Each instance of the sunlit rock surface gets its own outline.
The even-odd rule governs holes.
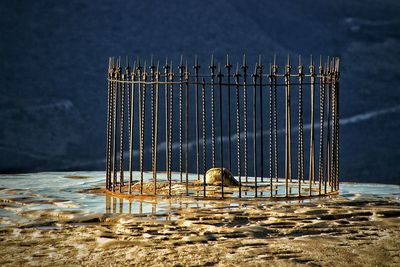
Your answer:
[[[72,172],[68,173],[41,173],[0,176],[0,264],[4,266],[37,265],[43,266],[74,265],[144,265],[152,266],[195,265],[240,266],[264,265],[283,266],[400,266],[400,186],[373,184],[341,184],[340,196],[299,201],[238,200],[222,201],[204,201],[188,199],[150,199],[135,201],[114,198],[109,195],[82,193],[88,189],[103,187],[104,174],[100,172]]]

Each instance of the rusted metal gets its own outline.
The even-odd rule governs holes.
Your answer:
[[[247,99],[247,61],[244,55],[241,67],[237,63],[235,72],[231,73],[231,66],[228,55],[224,64],[225,70],[223,75],[220,63],[216,63],[212,55],[209,74],[201,74],[197,56],[194,65],[194,78],[191,80],[188,63],[184,66],[182,56],[176,72],[172,67],[173,63],[167,60],[164,69],[164,75],[160,74],[159,65],[155,66],[152,58],[149,66],[145,63],[143,68],[138,58],[131,69],[127,58],[123,72],[121,59],[110,58],[108,68],[107,98],[106,165],[106,189],[115,192],[117,187],[122,194],[156,195],[171,196],[180,195],[210,197],[238,197],[247,196],[258,197],[269,191],[265,196],[274,197],[299,197],[314,196],[336,193],[339,187],[339,60],[331,57],[325,62],[320,61],[318,74],[316,74],[312,57],[308,68],[310,73],[305,74],[304,67],[299,56],[298,72],[291,74],[290,57],[279,74],[275,56],[267,74],[263,74],[261,56],[258,60],[251,75],[253,88],[252,101]],[[278,132],[278,119],[283,119],[278,104],[285,104],[285,177],[279,177]],[[196,173],[191,177],[190,150],[191,145],[189,133],[191,122],[190,105],[193,98],[197,102],[193,105],[196,110],[196,138],[195,142],[196,166]],[[207,160],[207,145],[211,141],[212,165],[220,170],[219,184],[206,184]],[[158,137],[160,130],[165,132],[165,175],[158,175],[157,155],[159,142]],[[316,100],[319,107],[319,133],[318,178],[315,177],[315,167],[314,106]],[[304,136],[304,90],[308,90],[310,85],[310,135]],[[236,135],[232,137],[231,87],[235,87]],[[252,142],[252,157],[248,157],[248,104],[253,105],[251,110]],[[127,186],[124,179],[124,145],[129,143],[129,178]],[[225,184],[225,166],[229,170],[235,169],[238,189],[234,189],[232,184]],[[293,165],[291,132],[294,126],[298,129],[297,146],[297,161]],[[165,123],[159,128],[159,96],[164,90],[165,104],[164,109]],[[264,159],[264,115],[267,119],[268,151]],[[232,138],[236,138],[236,167],[232,161]],[[308,160],[304,158],[304,145],[307,141],[311,146]],[[139,172],[135,172],[133,155],[139,154],[138,166]],[[291,95],[298,92],[298,105],[291,103]],[[202,131],[202,154],[199,153],[200,126]],[[291,122],[291,115],[298,116],[297,125],[293,126]],[[253,166],[253,177],[249,177],[248,169],[249,163]],[[144,172],[152,170],[152,179],[145,177]],[[319,87],[319,100],[315,99],[315,86]],[[178,107],[179,118],[174,118],[174,106]],[[178,101],[174,101],[174,90],[179,90]],[[132,184],[136,174],[140,180],[136,186]],[[174,171],[179,172],[179,179],[171,178]],[[179,159],[174,160],[175,152],[179,146]],[[264,85],[267,90],[268,97],[264,99],[263,94]],[[297,168],[297,177],[292,174],[292,168]],[[207,131],[211,131],[211,140],[207,139]],[[207,99],[209,99],[211,108],[207,110]],[[195,95],[191,95],[190,90],[193,85]],[[151,122],[146,124],[146,117],[151,117]],[[268,174],[264,173],[264,163],[268,170]],[[227,163],[223,160],[228,152]],[[284,93],[285,99],[277,97]],[[309,169],[306,174],[305,167],[307,163]],[[134,113],[137,104],[138,116]],[[267,84],[262,83],[265,75]],[[202,116],[200,125],[199,121],[200,111]],[[151,150],[145,146],[151,143]],[[200,155],[203,161],[200,169]],[[206,92],[210,86],[210,95]],[[264,110],[264,101],[268,108]],[[198,98],[201,89],[201,100]]]

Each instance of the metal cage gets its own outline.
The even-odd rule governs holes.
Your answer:
[[[216,63],[212,55],[208,68],[201,68],[196,56],[192,67],[182,57],[176,69],[167,59],[163,67],[151,60],[149,65],[136,59],[131,66],[127,57],[124,68],[120,58],[109,58],[106,163],[106,189],[111,192],[131,196],[167,196],[213,198],[227,197],[250,198],[296,198],[334,194],[339,191],[339,58],[320,59],[318,68],[311,57],[306,68],[300,56],[294,70],[289,55],[283,67],[278,67],[275,56],[269,66],[264,66],[260,55],[253,70],[249,70],[245,55],[241,64],[231,65],[228,55],[224,63]],[[206,170],[214,168],[228,168],[239,182],[237,186],[206,184]],[[124,177],[126,165],[128,169],[128,177]]]

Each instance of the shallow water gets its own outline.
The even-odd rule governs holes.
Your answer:
[[[23,224],[35,221],[44,221],[54,219],[63,219],[70,220],[93,214],[100,214],[104,215],[126,213],[145,217],[150,216],[154,219],[173,219],[176,210],[183,208],[200,208],[220,206],[226,209],[244,204],[238,201],[224,202],[186,199],[174,200],[161,200],[151,199],[138,201],[136,200],[130,201],[116,198],[102,194],[83,193],[81,190],[104,187],[104,172],[81,171],[77,172],[50,172],[0,175],[0,198],[1,202],[0,215],[1,219],[0,225],[5,226],[16,223]],[[339,194],[345,197],[353,197],[361,195],[393,195],[395,199],[400,200],[400,186],[396,185],[349,183],[342,183]],[[144,180],[150,179],[150,173],[145,173]]]

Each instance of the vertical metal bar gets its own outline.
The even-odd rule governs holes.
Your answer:
[[[242,71],[243,69],[243,92],[244,96],[243,101],[243,107],[244,127],[244,172],[246,184],[248,181],[248,167],[247,163],[248,157],[248,151],[247,146],[248,142],[247,125],[247,74],[247,70],[248,68],[245,55],[243,57]]]
[[[328,82],[327,103],[327,138],[326,143],[327,141],[326,148],[327,146],[326,153],[327,160],[326,167],[326,174],[328,178],[328,182],[331,187],[331,192],[333,188],[332,184],[331,167],[331,115],[331,111],[332,105],[331,107],[332,91],[332,73],[331,62],[329,58],[329,56],[327,61],[328,67]]]
[[[301,60],[301,56],[299,56],[299,64],[298,68],[299,84],[298,105],[298,167],[298,172],[297,177],[298,175],[298,195],[301,196],[301,185],[302,179],[304,182],[304,152],[303,131],[303,77],[304,79],[303,66]]]
[[[332,190],[336,190],[336,107],[337,109],[336,102],[336,59],[332,59],[332,112],[332,139],[331,160],[331,168],[332,186]]]
[[[181,56],[181,58],[179,68],[179,165],[180,181],[182,184],[183,180],[183,151],[182,139],[183,135],[182,132],[183,128],[182,123],[182,112],[183,105],[182,107],[183,101],[182,103],[183,91],[183,68],[184,70],[183,61],[183,56]]]
[[[141,145],[140,154],[140,193],[142,196],[143,192],[143,181],[144,155],[144,151],[145,121],[145,113],[146,107],[145,109],[146,99],[146,91],[147,82],[146,84],[147,76],[146,61],[145,61],[143,69],[143,74],[142,79],[143,83],[142,85],[141,104],[141,130],[140,147]]]
[[[278,143],[277,136],[278,138],[277,125],[278,122],[277,117],[277,73],[278,67],[276,63],[276,55],[274,55],[274,62],[272,67],[273,77],[273,93],[274,97],[273,104],[273,118],[274,138],[274,162],[275,172],[274,170],[276,182],[278,182],[279,171],[278,158]]]
[[[134,129],[134,117],[135,119],[134,112],[135,93],[136,79],[136,61],[135,61],[132,69],[131,76],[132,85],[131,88],[131,100],[130,107],[129,107],[131,111],[130,114],[130,134],[129,147],[130,145],[129,152],[130,161],[129,164],[129,194],[133,193],[132,192],[132,186],[133,158],[133,147],[134,141],[133,143],[134,133],[133,135]]]
[[[255,197],[257,197],[257,147],[257,126],[256,128],[257,120],[256,122],[257,117],[256,113],[257,109],[257,79],[258,75],[257,70],[258,67],[256,63],[254,70],[252,77],[253,77],[253,113],[252,111],[253,119],[253,172],[255,187]]]
[[[117,148],[117,142],[116,138],[117,128],[117,124],[118,116],[117,118],[118,102],[118,81],[117,83],[118,77],[118,72],[117,68],[115,68],[114,73],[114,109],[113,130],[113,180],[112,191],[115,192],[115,189],[117,181],[117,152],[116,154]]]
[[[107,133],[106,154],[106,188],[108,191],[110,187],[109,182],[111,165],[110,158],[110,142],[111,136],[110,132],[111,128],[110,122],[111,108],[111,101],[112,97],[111,96],[112,92],[111,81],[111,58],[109,58],[108,70],[107,77],[107,128]]]
[[[169,116],[170,114],[169,123],[169,156],[168,160],[169,160],[168,164],[169,164],[168,168],[169,172],[168,174],[169,178],[169,195],[171,195],[172,185],[172,179],[171,175],[172,171],[172,153],[173,125],[173,94],[174,88],[173,90],[174,78],[174,72],[172,62],[171,60],[170,67],[171,67],[169,75],[170,87],[170,107]]]
[[[339,95],[340,89],[339,91],[340,85],[339,81],[340,77],[340,60],[341,59],[337,58],[336,75],[336,81],[335,79],[336,85],[336,99],[337,103],[336,104],[337,108],[336,115],[336,129],[337,127],[336,134],[336,141],[337,139],[336,146],[336,190],[339,190],[339,178],[340,180],[339,173],[339,159],[340,161],[339,152],[339,134],[340,130],[339,125],[340,127],[339,106],[340,100]]]
[[[264,128],[263,121],[263,116],[264,118],[263,109],[263,76],[263,68],[261,55],[259,55],[258,69],[259,75],[259,107],[260,127],[260,172],[261,182],[264,182],[264,131],[263,126]]]
[[[206,119],[205,100],[205,80],[203,77],[202,82],[201,88],[202,90],[202,148],[203,154],[202,152],[203,168],[203,194],[205,198],[206,196]]]
[[[211,147],[212,153],[212,168],[216,167],[215,166],[215,101],[214,103],[215,95],[215,70],[216,66],[214,64],[214,58],[212,54],[211,60],[210,67],[209,65],[210,70],[211,88],[211,135],[212,149]]]
[[[165,91],[164,89],[165,95],[165,104],[164,102],[165,110],[165,153],[166,175],[168,182],[169,180],[169,140],[169,132],[168,128],[169,124],[168,125],[169,109],[168,90],[168,85],[169,69],[168,60],[167,58],[164,67]]]
[[[311,98],[310,103],[311,107],[310,108],[310,114],[311,118],[310,123],[310,143],[309,174],[309,194],[311,197],[312,193],[312,185],[315,181],[315,140],[314,133],[315,129],[314,124],[314,116],[315,110],[314,112],[315,92],[315,69],[313,59],[311,55],[309,68],[310,76],[310,84],[311,82],[310,89],[310,96]],[[320,190],[318,194],[321,194]]]
[[[241,140],[240,123],[240,95],[239,91],[240,87],[239,80],[240,75],[239,70],[239,66],[237,62],[236,71],[234,75],[236,87],[236,131],[237,137],[236,135],[237,147],[237,172],[239,183],[239,199],[241,196],[241,184],[242,186],[241,179],[241,151],[240,147],[241,145],[240,138]]]
[[[319,170],[318,174],[319,184],[319,190],[321,193],[321,187],[322,181],[324,178],[324,170],[323,166],[324,162],[324,157],[323,153],[324,149],[324,116],[325,110],[324,112],[325,103],[324,105],[325,93],[325,71],[323,67],[322,66],[322,59],[320,56],[320,63],[319,67],[320,77],[320,98],[319,105],[320,119],[319,146],[319,163],[318,170]],[[326,195],[326,190],[325,193]]]
[[[187,61],[186,60],[185,75],[185,82],[186,86],[185,95],[185,145],[185,160],[186,180],[186,193],[187,197],[189,195],[188,184],[188,137],[188,127],[189,129],[188,122],[189,124],[188,117],[188,110],[189,86],[189,74]]]
[[[285,70],[285,104],[286,102],[285,111],[286,118],[285,137],[285,185],[286,183],[285,195],[288,196],[289,187],[288,184],[289,181],[292,182],[292,174],[291,151],[291,113],[290,104],[291,106],[290,99],[290,70],[291,72],[290,58],[288,54],[288,59]]]
[[[227,72],[227,80],[228,100],[228,160],[229,166],[228,164],[229,170],[230,171],[232,171],[232,163],[231,146],[232,141],[231,126],[231,81],[231,68],[232,66],[229,61],[229,56],[227,55],[226,59],[226,63],[225,67]]]
[[[125,74],[122,74],[122,70],[121,66],[119,67],[120,71],[120,80],[121,86],[120,103],[120,175],[119,190],[120,194],[124,185],[124,125],[125,115],[124,117],[125,109],[125,93],[126,83],[124,82],[125,78]],[[120,65],[121,63],[121,58],[120,60]]]
[[[154,153],[155,151],[154,158],[154,165],[153,163],[154,169],[153,175],[154,183],[154,195],[158,194],[157,193],[157,157],[158,153],[157,149],[158,145],[158,125],[159,113],[158,115],[159,109],[159,85],[160,75],[159,66],[159,62],[157,62],[157,66],[155,76],[156,74],[156,86],[155,91],[156,89],[155,108],[155,127],[154,146]]]
[[[154,164],[155,160],[154,161],[155,155],[155,109],[154,101],[155,89],[155,71],[156,67],[154,64],[153,60],[153,56],[151,56],[150,67],[150,86],[151,84],[150,92],[150,99],[151,119],[151,167],[153,175],[153,180],[154,178],[155,168],[156,168]]]
[[[200,66],[198,64],[198,60],[196,55],[195,58],[195,63],[193,67],[195,71],[195,87],[196,95],[195,99],[196,103],[195,102],[196,114],[196,161],[196,165],[197,179],[200,180],[199,165],[199,110],[198,112],[199,107],[198,103],[199,93],[199,70]]]
[[[272,64],[270,64],[269,71],[268,80],[269,78],[269,166],[270,186],[270,197],[274,196],[273,195],[273,170],[274,166],[273,155],[273,131],[274,127],[273,114],[273,81]]]
[[[223,110],[222,107],[222,81],[223,75],[221,71],[221,66],[222,65],[218,64],[218,73],[217,75],[219,87],[219,116],[220,136],[220,162],[221,182],[221,196],[223,199],[224,195],[224,166],[223,147],[223,134],[222,115]]]

